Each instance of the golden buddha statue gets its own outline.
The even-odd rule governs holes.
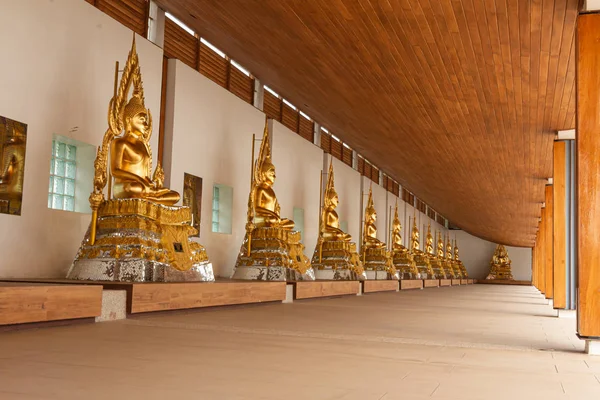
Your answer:
[[[452,252],[452,245],[450,240],[450,236],[448,234],[446,241],[446,269],[452,272],[453,278],[458,279],[462,279],[462,272],[459,267],[457,263],[455,263],[454,258]]]
[[[334,240],[351,241],[351,236],[340,229],[339,217],[336,211],[336,209],[339,203],[339,197],[332,184],[331,189],[327,192],[324,198],[324,204],[322,212],[321,221],[322,228],[320,234],[324,240]],[[330,174],[332,174],[332,165],[330,165]]]
[[[411,236],[411,252],[414,258],[415,263],[419,272],[419,279],[435,279],[435,275],[431,265],[429,254],[424,252],[419,249],[419,231],[417,227],[416,217],[413,215],[413,224]],[[433,239],[431,238],[430,248]]]
[[[467,279],[468,277],[468,273],[465,266],[464,265],[460,259],[458,245],[456,240],[455,238],[454,253],[454,260],[456,265],[457,265],[461,272],[461,279]]]
[[[123,136],[114,138],[110,144],[110,171],[115,180],[112,189],[114,199],[121,199],[140,198],[156,203],[172,206],[179,201],[180,197],[178,193],[167,188],[163,188],[164,174],[159,163],[151,180],[150,176],[152,165],[152,159],[149,146],[149,141],[151,134],[151,117],[149,111],[145,108],[143,96],[134,89],[133,96],[122,110],[122,124],[124,128]]]
[[[151,112],[145,107],[142,79],[134,38],[118,87],[109,105],[108,126],[94,164],[95,170],[92,193],[89,198],[93,220],[68,274],[69,279],[148,282],[181,281],[214,281],[214,274],[205,249],[189,237],[198,231],[191,226],[192,217],[189,207],[177,207],[173,205],[179,200],[179,193],[163,187],[164,173],[159,163],[151,180],[149,176],[152,169],[151,154],[149,143],[152,131]],[[104,199],[104,189],[108,183],[114,198]],[[133,89],[131,99],[127,100],[132,85]],[[108,177],[114,177],[113,183]]]
[[[395,267],[399,274],[399,279],[418,279],[420,275],[415,262],[413,256],[403,244],[401,233],[402,227],[398,215],[398,205],[396,201],[394,217],[392,224],[392,252],[391,257],[393,266]]]
[[[5,142],[0,144],[0,213],[6,213],[20,216],[21,210],[23,187],[26,141],[26,125],[0,116],[0,127],[2,130],[0,138],[7,138]]]
[[[437,249],[434,248],[434,239],[431,232],[431,222],[428,225],[428,230],[426,238],[426,252],[430,260],[432,270],[433,270],[435,279],[447,279],[445,271],[442,264],[444,256],[443,255],[443,241],[440,250],[440,246],[439,240],[437,244]]]
[[[440,263],[442,269],[447,279],[455,279],[456,277],[453,266],[448,260],[448,255],[444,253],[446,250],[444,244],[443,238],[441,233],[436,232],[436,236],[438,237],[437,244],[437,257]]]
[[[508,256],[508,252],[504,246],[499,244],[496,248],[491,260],[490,265],[490,271],[486,279],[513,280],[513,277],[511,269],[511,261]]]
[[[262,141],[258,157],[253,164],[251,187],[248,202],[248,208],[245,238],[238,256],[232,278],[237,279],[282,281],[314,280],[314,272],[308,259],[304,254],[304,247],[301,241],[301,233],[293,230],[294,221],[280,217],[280,206],[273,188],[276,177],[275,167],[272,162],[268,123],[266,119]]]
[[[362,249],[363,265],[367,275],[367,279],[400,279],[399,275],[393,265],[390,257],[390,253],[386,248],[386,244],[377,238],[377,229],[376,224],[377,214],[374,206],[372,188],[370,188],[364,219]]]
[[[334,175],[332,162],[330,162],[327,183],[324,194],[323,205],[320,215],[320,227],[318,240],[312,260],[312,264],[317,279],[332,280],[349,280],[366,279],[366,275],[361,261],[356,249],[356,245],[352,240],[351,236],[340,229],[338,213],[335,210],[338,204],[338,196],[334,186]]]

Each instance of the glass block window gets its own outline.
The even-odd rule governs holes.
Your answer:
[[[220,190],[219,186],[215,185],[213,188],[213,192],[212,215],[212,232],[218,233],[219,231],[219,208]]]
[[[55,139],[52,143],[52,154],[50,168],[50,175],[48,197],[48,208],[70,211],[74,211],[75,205],[75,189],[76,167],[76,159],[77,147],[60,141]]]

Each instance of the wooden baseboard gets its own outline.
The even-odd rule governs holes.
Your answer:
[[[59,285],[36,283],[24,283],[0,282],[0,325],[7,325],[42,322],[88,318],[93,318],[101,314],[102,300],[102,287],[87,285]]]
[[[299,281],[295,283],[294,294],[294,299],[302,299],[348,295],[356,295],[359,293],[361,282],[357,281]]]
[[[419,279],[416,279],[412,280],[400,280],[400,289],[402,290],[419,289],[423,289],[423,280]]]
[[[366,293],[378,292],[387,291],[395,291],[399,290],[399,282],[396,280],[368,280],[363,282],[363,292]]]
[[[432,287],[439,287],[440,281],[441,280],[435,279],[425,279],[424,281],[423,279],[424,286],[425,288]]]
[[[452,280],[450,279],[440,279],[439,281],[439,285],[440,287],[451,286],[452,284]]]

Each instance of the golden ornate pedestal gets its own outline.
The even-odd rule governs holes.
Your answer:
[[[367,278],[359,256],[356,250],[356,243],[345,241],[323,241],[321,251],[318,243],[311,262],[315,274],[315,278],[321,280],[363,280]]]
[[[390,279],[399,280],[400,276],[398,272],[391,262],[390,254],[388,250],[384,248],[370,248],[366,250],[364,257],[363,267],[365,271],[367,279],[382,280]]]
[[[215,281],[212,267],[204,248],[198,243],[193,241],[189,236],[195,233],[195,229],[191,226],[191,215],[189,207],[178,207],[162,205],[142,199],[120,199],[105,201],[99,206],[95,244],[91,245],[89,229],[68,273],[68,279],[140,282],[212,281]]]
[[[423,252],[419,252],[414,254],[413,255],[415,263],[420,275],[420,279],[435,279],[436,277],[431,265],[429,257]]]
[[[410,254],[406,248],[403,248],[398,250],[394,250],[392,253],[392,262],[399,275],[399,279],[420,279],[420,274],[415,262],[414,257]]]
[[[434,256],[430,256],[429,255],[431,268],[433,272],[433,278],[436,279],[449,279],[449,277],[446,272],[443,263],[443,261],[438,258]]]
[[[301,236],[300,232],[274,227],[262,227],[252,230],[251,249],[248,254],[248,233],[246,235],[236,262],[233,279],[281,281],[315,280],[314,273],[309,261],[303,252],[304,246],[300,242]]]

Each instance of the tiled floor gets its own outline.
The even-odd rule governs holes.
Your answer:
[[[270,304],[242,307],[227,307],[171,314],[152,314],[124,321],[4,333],[0,333],[0,399],[310,399],[366,400],[433,399],[443,400],[506,399],[566,399],[600,399],[600,359],[582,355],[583,345],[575,336],[575,319],[555,319],[555,313],[532,287],[474,285],[304,301],[291,304]]]

